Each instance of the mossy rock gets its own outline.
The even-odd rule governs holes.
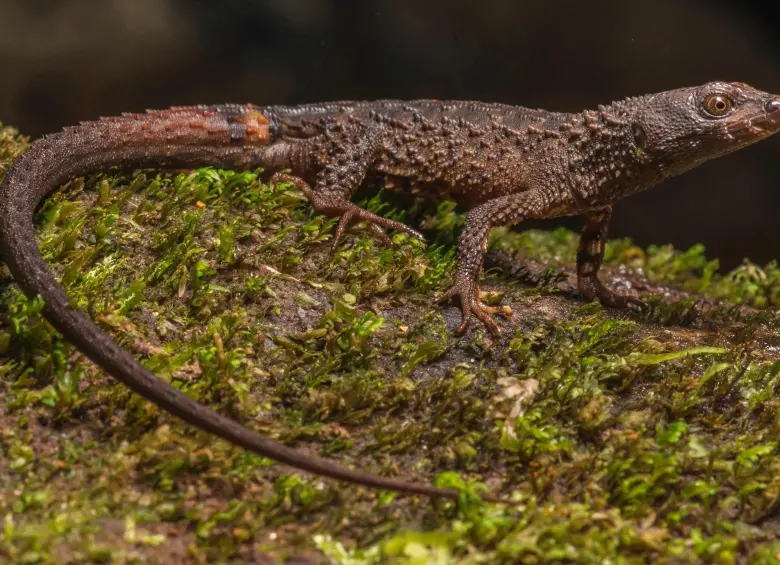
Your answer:
[[[462,488],[459,503],[396,496],[300,474],[191,428],[133,394],[92,365],[41,318],[39,301],[25,299],[0,265],[0,517],[0,559],[13,563],[272,563],[296,555],[300,562],[357,564],[598,563],[777,563],[780,469],[778,405],[780,268],[747,263],[724,275],[699,245],[683,253],[668,247],[637,248],[625,239],[608,244],[603,280],[614,289],[641,293],[653,306],[647,313],[616,311],[585,303],[574,290],[576,235],[564,230],[515,232],[494,229],[484,284],[515,311],[494,339],[475,321],[462,339],[451,334],[461,315],[456,305],[435,306],[431,301],[452,282],[453,245],[463,218],[448,203],[434,207],[382,194],[364,200],[368,208],[424,228],[429,246],[398,233],[388,250],[355,229],[334,253],[329,250],[335,222],[316,215],[292,185],[269,186],[258,173],[203,169],[179,175],[142,171],[129,176],[110,171],[68,184],[49,198],[36,217],[42,251],[76,303],[159,376],[214,409],[284,443],[366,471]],[[0,173],[28,144],[12,130],[0,128]],[[473,494],[483,489],[517,500],[517,507],[482,503]]]

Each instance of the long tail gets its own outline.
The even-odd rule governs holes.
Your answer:
[[[457,498],[459,491],[386,478],[346,469],[324,459],[302,454],[271,439],[255,433],[207,408],[157,377],[113,341],[83,313],[73,308],[66,294],[41,256],[36,243],[32,220],[35,209],[48,193],[71,178],[109,167],[194,167],[210,165],[239,168],[258,165],[276,135],[274,123],[257,107],[228,105],[211,107],[183,107],[143,114],[130,114],[82,124],[42,139],[12,164],[0,189],[0,254],[20,288],[30,297],[41,296],[45,304],[44,314],[48,321],[96,364],[137,393],[190,424],[258,454],[315,474],[365,486],[434,497]]]

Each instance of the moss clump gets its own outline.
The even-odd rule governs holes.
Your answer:
[[[698,246],[684,253],[665,247],[638,249],[628,241],[610,242],[603,279],[617,289],[635,288],[652,297],[648,314],[609,311],[576,297],[573,264],[576,236],[565,230],[493,233],[487,280],[516,311],[497,340],[475,323],[464,339],[450,335],[459,315],[457,306],[433,307],[429,301],[451,282],[454,238],[463,219],[448,205],[399,207],[393,197],[370,198],[367,207],[424,225],[434,246],[396,235],[389,250],[354,231],[333,255],[328,248],[335,223],[317,215],[290,185],[267,186],[257,174],[203,169],[171,177],[148,171],[125,177],[110,172],[72,183],[49,198],[37,216],[42,250],[77,304],[162,378],[218,411],[286,443],[364,470],[462,488],[458,504],[370,491],[302,475],[194,430],[133,395],[89,363],[40,317],[41,302],[23,297],[0,266],[0,517],[0,556],[12,563],[138,562],[163,563],[238,562],[301,555],[343,563],[774,563],[780,550],[775,533],[780,492],[778,440],[778,267],[748,264],[722,275]],[[0,172],[27,144],[9,129],[0,129]],[[485,488],[518,500],[517,507],[481,503],[473,494]]]

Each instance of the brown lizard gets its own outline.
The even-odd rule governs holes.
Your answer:
[[[763,139],[780,130],[780,98],[739,83],[714,82],[698,86],[627,99],[590,111],[571,114],[476,102],[413,101],[339,102],[288,107],[240,105],[182,107],[91,121],[43,138],[10,166],[0,190],[0,254],[24,293],[44,299],[44,314],[51,324],[93,361],[136,392],[189,423],[244,448],[310,472],[363,485],[437,497],[456,498],[458,491],[365,474],[294,450],[251,431],[196,402],[157,377],[116,344],[83,313],[74,308],[37,249],[32,219],[36,208],[49,192],[71,178],[110,167],[136,168],[147,167],[190,168],[209,165],[225,168],[262,168],[277,173],[276,180],[290,180],[308,197],[317,213],[341,218],[333,238],[336,245],[351,221],[366,221],[377,238],[388,242],[384,229],[399,230],[423,237],[409,226],[371,213],[349,202],[352,194],[364,182],[378,183],[391,189],[458,202],[469,209],[458,247],[458,266],[453,287],[440,299],[458,298],[463,320],[455,332],[464,333],[472,313],[494,332],[499,330],[491,315],[503,310],[481,303],[478,280],[489,230],[494,226],[565,215],[586,216],[577,258],[578,287],[584,296],[611,307],[644,306],[638,298],[616,294],[597,279],[613,202],[708,161]]]

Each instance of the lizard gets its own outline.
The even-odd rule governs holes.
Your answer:
[[[454,332],[463,335],[473,314],[493,333],[499,333],[493,314],[511,315],[509,308],[484,305],[478,280],[491,227],[573,214],[585,216],[577,257],[578,290],[587,298],[613,308],[646,307],[640,298],[613,292],[598,280],[613,203],[710,160],[757,142],[780,130],[780,98],[742,83],[716,82],[630,98],[578,113],[551,112],[501,104],[464,101],[410,101],[338,102],[292,106],[221,105],[176,107],[85,122],[41,139],[11,164],[0,188],[0,256],[25,295],[42,297],[46,319],[93,362],[137,393],[190,424],[248,450],[311,473],[372,487],[434,497],[457,498],[459,491],[364,473],[298,451],[257,433],[195,401],[149,371],[71,303],[37,248],[32,220],[36,208],[50,191],[71,179],[110,167],[183,169],[204,166],[241,169],[261,168],[273,174],[273,181],[290,181],[302,191],[318,214],[340,218],[332,241],[337,246],[351,222],[365,221],[374,236],[387,244],[386,230],[399,230],[420,238],[421,233],[402,223],[374,214],[350,202],[351,195],[364,183],[379,183],[389,189],[459,203],[469,210],[458,243],[454,284],[438,300],[458,299],[463,317]],[[486,500],[504,500],[485,495]]]

